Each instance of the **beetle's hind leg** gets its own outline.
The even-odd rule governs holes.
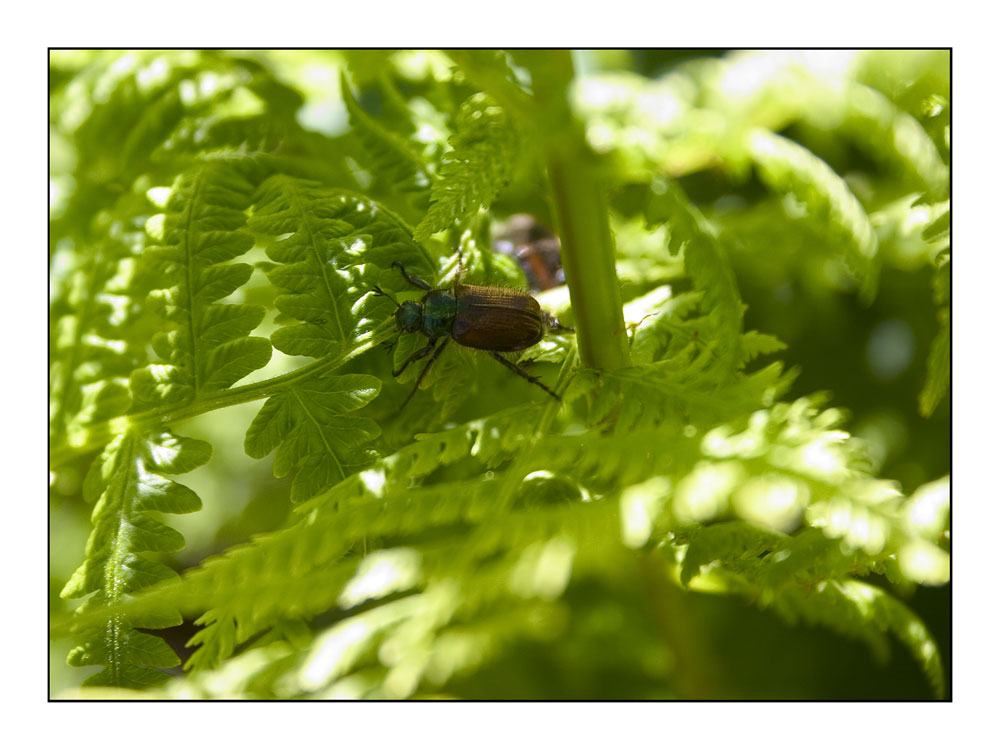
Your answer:
[[[563,325],[553,314],[547,311],[543,310],[542,315],[547,332],[566,332],[573,333],[575,332],[575,328]]]
[[[497,352],[492,351],[488,353],[495,359],[509,369],[513,371],[521,377],[539,387],[555,399],[561,402],[561,398],[553,391],[545,385],[537,378],[529,374],[517,364],[509,361]]]

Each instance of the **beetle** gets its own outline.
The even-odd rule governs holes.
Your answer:
[[[390,266],[399,269],[407,282],[426,292],[419,302],[411,300],[398,303],[377,286],[372,290],[379,295],[388,297],[396,305],[395,326],[398,333],[423,333],[428,339],[427,345],[412,354],[392,375],[397,378],[410,364],[431,355],[402,407],[414,396],[424,377],[451,338],[463,346],[486,351],[497,361],[523,378],[539,387],[556,400],[562,401],[557,394],[518,365],[504,358],[500,353],[521,351],[537,343],[550,330],[574,330],[561,325],[555,317],[543,310],[535,299],[525,292],[510,288],[456,283],[453,289],[433,288],[425,281],[409,274],[401,262],[395,260]]]

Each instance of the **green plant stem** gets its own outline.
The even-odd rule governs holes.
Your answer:
[[[568,88],[574,75],[569,50],[544,52],[532,60],[533,82],[536,88],[536,100],[545,106],[538,111],[537,128],[545,135],[543,149],[551,187],[557,225],[561,243],[562,263],[572,302],[581,361],[585,367],[607,370],[616,370],[631,365],[623,312],[621,290],[615,267],[615,258],[604,186],[599,177],[597,159],[586,142],[582,126],[574,117],[569,105]]]
[[[385,333],[375,333],[347,353],[335,357],[321,359],[295,370],[275,377],[222,391],[190,403],[161,407],[137,414],[120,417],[98,423],[90,427],[83,438],[71,444],[64,444],[50,451],[50,469],[56,469],[78,456],[93,452],[108,443],[114,435],[122,431],[126,422],[130,428],[141,431],[162,425],[183,421],[214,410],[267,398],[294,384],[322,373],[336,371],[348,362],[389,337],[392,332],[387,328]]]
[[[623,316],[621,292],[615,268],[606,201],[586,154],[560,150],[549,155],[548,167],[562,248],[562,262],[572,302],[578,345],[583,366],[605,370],[616,370],[630,365],[627,335]]]

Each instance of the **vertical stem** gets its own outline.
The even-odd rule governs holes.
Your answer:
[[[573,77],[573,64],[568,50],[542,52],[531,67],[537,102],[542,105],[538,112],[537,122],[540,132],[547,134],[543,146],[561,244],[562,262],[573,305],[578,344],[582,363],[587,367],[610,370],[626,367],[630,364],[628,345],[623,315],[620,285],[616,273],[605,188],[599,176],[597,161],[586,142],[582,126],[573,116],[568,100],[569,86]]]
[[[586,153],[555,153],[549,154],[548,163],[549,178],[552,184],[558,229],[562,248],[562,262],[572,301],[578,344],[582,361],[585,366],[598,369],[613,370],[630,365],[620,287],[616,272],[605,198]]]

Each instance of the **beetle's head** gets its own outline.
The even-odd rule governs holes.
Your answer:
[[[395,315],[395,322],[397,330],[404,332],[411,333],[419,331],[423,324],[423,305],[415,301],[404,301],[397,309]]]

